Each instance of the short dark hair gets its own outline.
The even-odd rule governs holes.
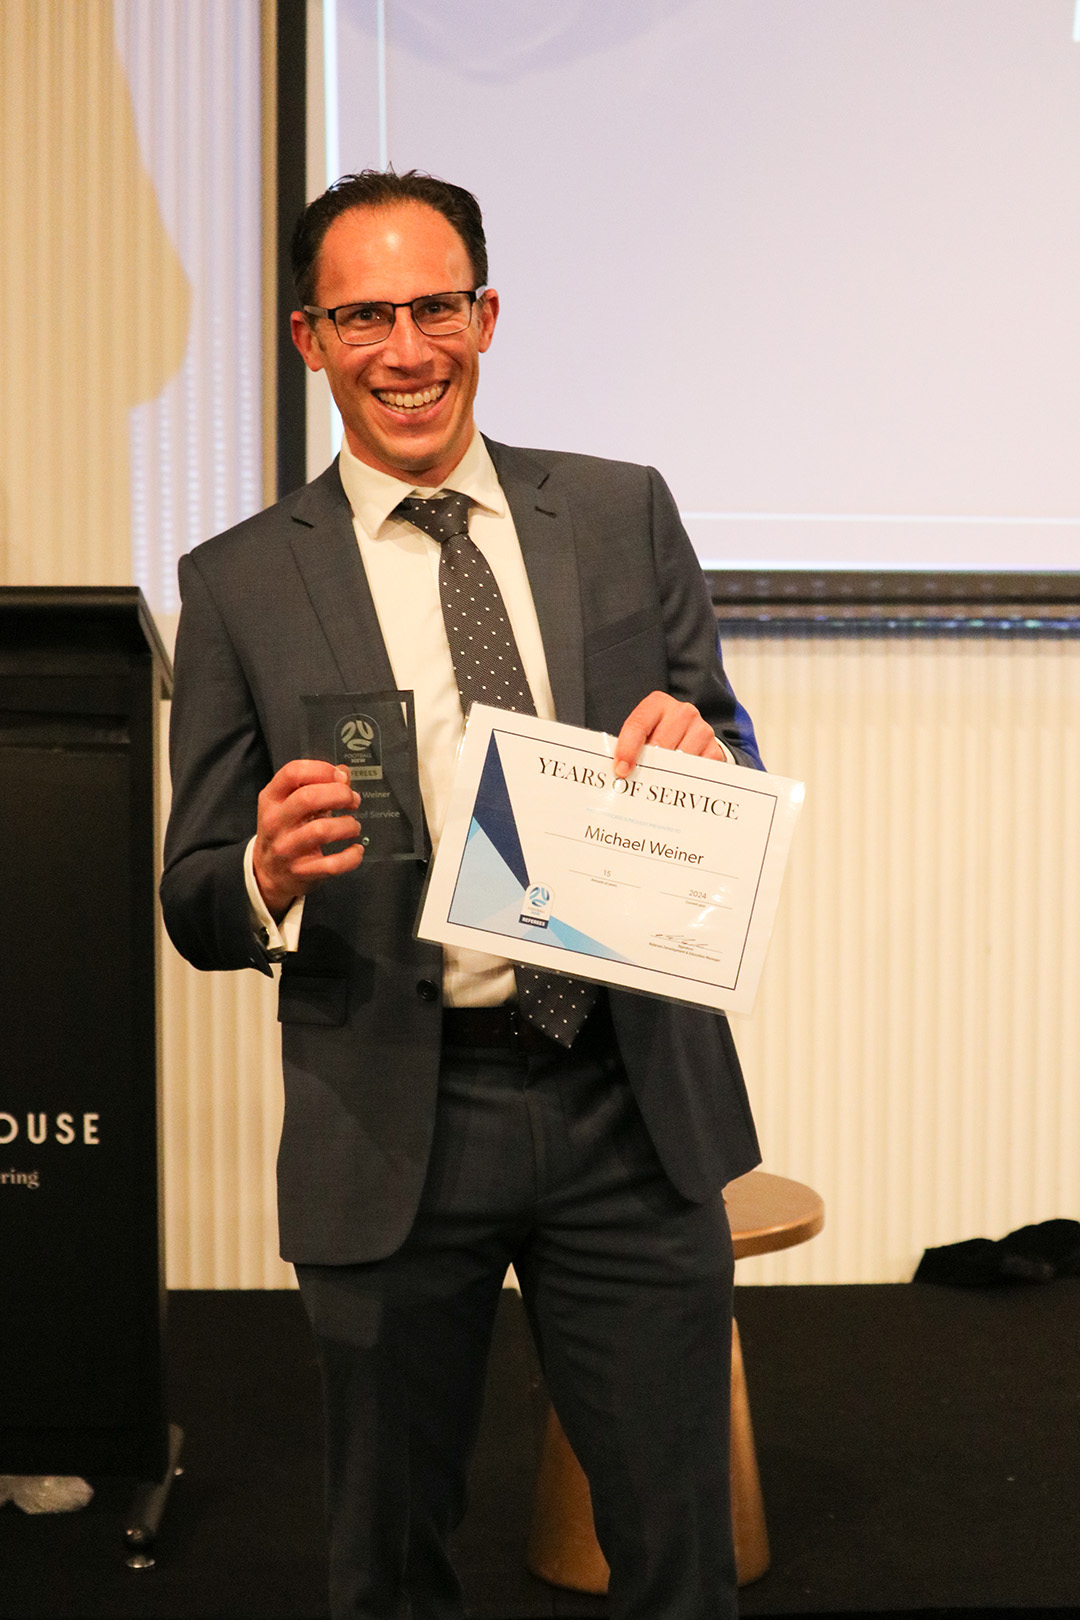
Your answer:
[[[342,176],[306,207],[295,227],[291,243],[291,266],[299,306],[314,304],[318,256],[327,230],[336,218],[352,209],[385,207],[404,202],[419,202],[443,215],[458,234],[468,254],[476,286],[486,285],[488,273],[487,250],[481,211],[476,198],[466,189],[414,169],[400,175],[392,171],[369,170]]]

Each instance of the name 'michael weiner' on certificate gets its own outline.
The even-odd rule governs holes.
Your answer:
[[[629,777],[617,778],[611,765],[615,739],[604,734],[474,704],[469,714],[449,808],[417,923],[418,936],[650,994],[735,1011],[750,1011],[764,962],[790,843],[803,797],[802,782],[647,745]]]

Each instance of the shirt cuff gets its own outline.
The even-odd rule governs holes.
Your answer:
[[[714,733],[714,738],[721,751],[722,762],[729,763],[734,763],[734,758],[728,745]]]
[[[294,900],[280,923],[276,922],[266,907],[254,873],[253,852],[255,840],[253,836],[246,846],[244,857],[244,874],[252,927],[270,961],[280,960],[286,955],[298,951],[305,897],[299,896]]]

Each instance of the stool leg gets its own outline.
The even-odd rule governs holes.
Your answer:
[[[534,1575],[556,1586],[601,1595],[608,1590],[609,1568],[596,1540],[588,1482],[553,1409],[548,1412],[527,1552],[527,1566]],[[733,1321],[731,1405],[731,1486],[733,1534],[738,1582],[741,1587],[761,1577],[770,1567],[770,1554],[738,1327]]]
[[[741,1587],[759,1578],[770,1568],[770,1554],[740,1340],[737,1324],[733,1320],[731,1406],[731,1487],[733,1531],[738,1582]]]
[[[542,1450],[526,1564],[533,1574],[555,1586],[601,1595],[608,1591],[609,1568],[596,1540],[589,1487],[586,1477],[553,1409],[549,1409]]]

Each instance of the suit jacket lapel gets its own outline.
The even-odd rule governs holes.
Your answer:
[[[289,543],[338,668],[344,691],[377,691],[393,689],[395,682],[354,532],[352,514],[335,464],[302,491],[293,512],[294,524]]]
[[[566,503],[542,458],[530,453],[486,441],[512,513],[532,593],[544,647],[557,718],[567,724],[585,724],[583,636],[580,593],[573,526]]]
[[[565,499],[540,456],[487,441],[513,516],[541,631],[557,718],[567,724],[585,724],[583,629],[574,530]],[[353,529],[352,514],[335,464],[302,491],[293,510],[292,551],[347,693],[393,690],[395,681]]]
[[[290,538],[293,553],[338,669],[344,693],[370,693],[396,689],[396,684],[356,541],[351,512],[335,464],[304,490],[294,509],[294,531]],[[408,755],[398,748],[387,747],[383,760],[387,779],[410,816],[424,824],[418,782],[406,765]]]

